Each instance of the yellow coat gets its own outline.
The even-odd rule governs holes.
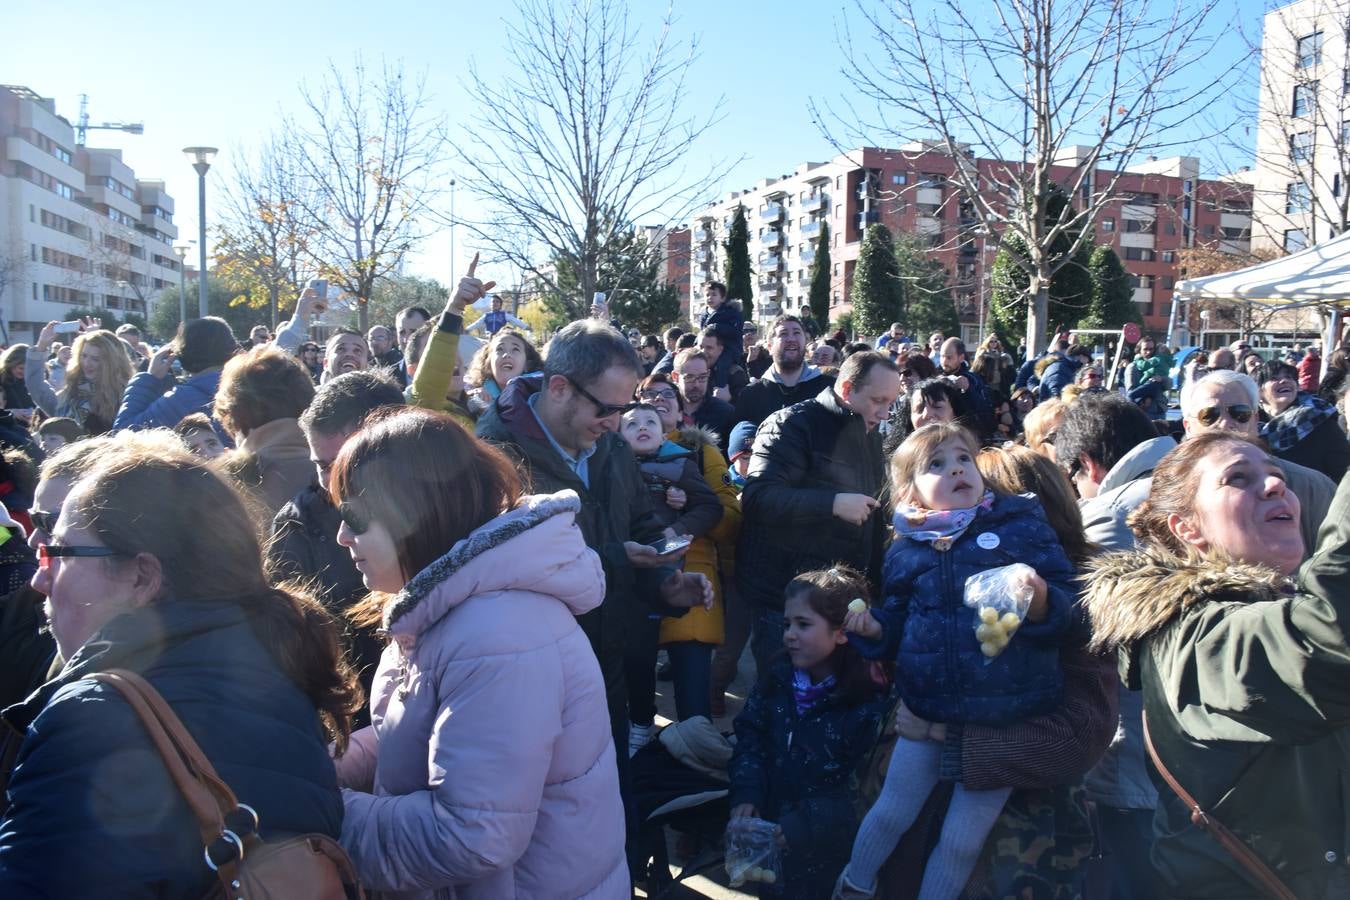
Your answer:
[[[412,381],[404,394],[409,405],[449,414],[472,434],[475,428],[475,421],[464,409],[446,399],[458,360],[461,335],[436,328],[431,334],[421,359],[415,369]]]
[[[741,523],[741,509],[737,491],[726,478],[728,467],[711,433],[698,427],[676,428],[666,438],[700,454],[700,470],[705,480],[718,496],[724,511],[721,520],[709,533],[696,539],[685,556],[685,572],[705,574],[713,584],[714,600],[711,610],[693,608],[681,618],[663,619],[660,629],[660,643],[695,641],[720,645],[724,640],[724,614],[722,600],[721,578],[733,576],[734,550]]]

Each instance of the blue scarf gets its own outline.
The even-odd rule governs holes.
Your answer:
[[[932,543],[937,550],[947,550],[969,527],[980,511],[992,508],[994,497],[992,491],[986,490],[980,502],[969,508],[950,510],[930,510],[905,504],[898,505],[893,518],[893,524],[896,534],[913,540]]]

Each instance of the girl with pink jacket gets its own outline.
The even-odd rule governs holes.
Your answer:
[[[372,725],[354,735],[349,750],[337,763],[346,803],[342,839],[366,887],[401,900],[530,897],[628,898],[631,894],[624,852],[624,820],[603,682],[597,661],[574,617],[599,605],[605,592],[602,568],[574,521],[581,504],[573,492],[522,498],[519,477],[508,459],[441,413],[404,408],[371,424],[350,439],[335,462],[329,487],[343,517],[338,536],[374,593],[364,612],[379,615],[390,638],[371,690]]]

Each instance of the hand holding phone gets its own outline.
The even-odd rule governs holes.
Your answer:
[[[690,546],[692,542],[692,538],[686,535],[680,535],[675,537],[665,538],[647,545],[661,555],[666,555],[677,552]]]

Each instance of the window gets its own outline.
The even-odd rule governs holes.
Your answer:
[[[1170,236],[1175,236],[1177,232],[1176,222],[1170,221],[1164,224],[1164,234]]]
[[[1175,280],[1174,276],[1169,275],[1161,276],[1160,285],[1164,290],[1171,290],[1174,288]]]
[[[1302,69],[1315,67],[1321,62],[1322,32],[1319,31],[1297,40],[1297,60],[1296,67]]]
[[[1115,219],[1112,217],[1106,217],[1101,220],[1101,230],[1107,232],[1113,232],[1115,229]]]
[[[923,173],[920,178],[919,186],[927,188],[940,188],[944,186],[946,182],[946,175],[939,173]]]
[[[1296,117],[1308,116],[1312,113],[1316,100],[1316,82],[1296,85],[1293,92],[1292,115]]]
[[[1309,188],[1305,182],[1300,181],[1287,184],[1286,191],[1285,213],[1290,214],[1304,212],[1310,208],[1311,200]]]
[[[1152,234],[1156,233],[1156,220],[1149,219],[1145,220],[1126,218],[1122,221],[1125,233],[1131,233]]]
[[[892,176],[892,181],[893,185],[906,185],[908,182],[908,176],[904,173],[894,173]]]
[[[1158,204],[1159,200],[1158,194],[1146,192],[1126,192],[1122,200],[1123,204],[1136,205],[1154,206]]]
[[[1237,227],[1224,227],[1221,229],[1224,240],[1234,241],[1250,241],[1250,229]]]
[[[1305,249],[1307,245],[1307,241],[1306,234],[1300,229],[1285,230],[1283,236],[1283,249],[1289,253],[1296,252]]]
[[[1301,132],[1290,135],[1290,155],[1292,162],[1311,161],[1313,145],[1311,132]]]
[[[1177,260],[1175,258],[1176,256],[1175,251],[1169,250],[1161,252],[1161,258],[1164,263],[1173,263]]]
[[[1133,289],[1152,289],[1154,285],[1154,276],[1150,275],[1132,275],[1129,276],[1129,281]]]
[[[1135,261],[1153,261],[1155,258],[1155,251],[1149,248],[1131,247],[1125,247],[1125,259]]]

